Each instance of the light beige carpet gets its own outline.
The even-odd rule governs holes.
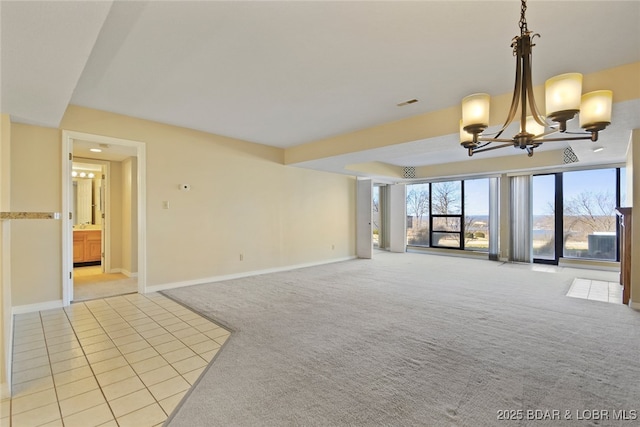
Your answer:
[[[374,260],[359,260],[166,291],[167,295],[233,329],[233,335],[167,425],[175,426],[499,426],[630,425],[634,422],[613,420],[624,411],[629,416],[640,409],[640,314],[626,306],[565,296],[575,277],[615,281],[617,274],[561,268],[556,272],[533,271],[531,267],[479,260],[416,254],[376,253]],[[592,410],[608,410],[610,419],[594,422],[577,419]],[[559,412],[561,420],[526,419],[537,410]],[[510,411],[522,420],[500,421],[501,411]]]

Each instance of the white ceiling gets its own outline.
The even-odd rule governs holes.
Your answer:
[[[278,147],[289,147],[456,105],[467,94],[481,91],[496,95],[511,92],[515,66],[509,42],[519,31],[520,1],[272,1],[164,1],[134,2],[116,1],[30,2],[1,0],[0,5],[1,21],[1,109],[15,121],[58,127],[68,103],[171,124]],[[528,28],[541,34],[534,49],[534,84],[542,84],[547,77],[568,71],[591,72],[640,61],[640,1],[529,1],[527,13]],[[347,163],[382,161],[400,165],[417,165],[456,160],[467,155],[459,146],[456,135],[340,157],[330,165],[319,161],[309,167],[331,169]],[[618,107],[613,126],[604,133],[626,135],[634,127],[640,127],[640,108],[636,102]],[[403,107],[395,104],[414,98],[420,102]]]

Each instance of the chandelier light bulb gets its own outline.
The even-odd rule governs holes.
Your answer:
[[[612,91],[608,90],[599,90],[582,95],[582,100],[580,118],[580,126],[583,128],[588,130],[593,129],[601,130],[602,129],[611,123],[612,97]]]
[[[549,78],[545,83],[545,103],[547,115],[552,116],[557,112],[572,111],[577,112],[580,108],[582,89],[582,74],[578,73],[568,73]]]
[[[465,97],[462,102],[462,124],[463,128],[470,126],[479,126],[488,127],[489,123],[489,116],[490,96],[485,93],[477,93]]]
[[[531,134],[535,136],[543,134],[545,130],[545,127],[541,125],[535,120],[533,116],[528,116],[526,119],[526,131]],[[521,127],[521,131],[523,130]]]

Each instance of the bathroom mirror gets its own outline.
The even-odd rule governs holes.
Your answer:
[[[72,174],[73,186],[73,223],[75,228],[82,228],[88,226],[94,226],[102,224],[103,197],[102,166],[96,164],[73,162]]]

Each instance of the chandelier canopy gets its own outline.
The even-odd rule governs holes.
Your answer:
[[[612,94],[611,90],[599,90],[582,95],[582,75],[578,73],[568,73],[549,78],[545,84],[545,96],[546,118],[539,112],[533,93],[531,66],[533,39],[540,36],[528,30],[525,14],[527,8],[525,0],[521,0],[520,35],[515,37],[512,41],[513,54],[517,59],[514,91],[509,112],[502,128],[492,136],[482,134],[489,127],[489,116],[490,96],[485,93],[478,93],[467,96],[462,101],[462,118],[460,122],[460,137],[461,145],[468,150],[469,157],[475,153],[513,146],[527,151],[529,157],[533,156],[534,150],[544,142],[555,141],[586,140],[597,141],[599,132],[607,127],[611,122]],[[513,121],[520,110],[520,132],[511,138],[501,138],[502,133]],[[567,131],[567,121],[572,119],[579,112],[580,126],[585,132],[573,133]],[[558,131],[562,136],[551,138],[546,137]]]

